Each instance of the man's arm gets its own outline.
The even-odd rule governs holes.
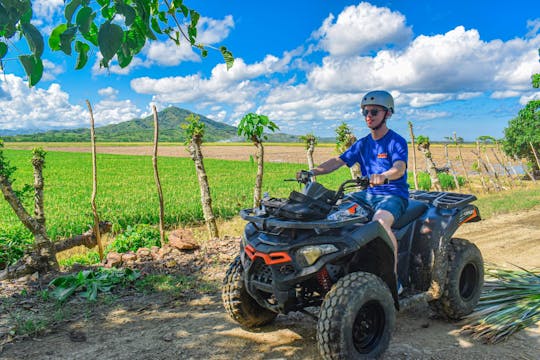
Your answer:
[[[338,157],[336,157],[328,160],[324,162],[318,166],[312,169],[311,170],[314,176],[326,174],[334,171],[344,165],[345,165],[345,162]],[[297,172],[296,176],[297,180],[301,178],[301,172]]]
[[[388,170],[380,174],[373,174],[370,179],[371,185],[377,185],[384,184],[385,179],[394,180],[398,179],[403,176],[406,170],[406,162],[399,160],[394,162],[392,167]]]

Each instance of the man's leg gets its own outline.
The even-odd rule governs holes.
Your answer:
[[[397,276],[397,257],[398,247],[397,240],[394,234],[391,229],[391,227],[394,222],[394,216],[387,210],[380,209],[375,212],[373,217],[373,221],[379,221],[386,231],[393,244],[394,248],[394,259],[395,257],[394,266],[394,271]]]

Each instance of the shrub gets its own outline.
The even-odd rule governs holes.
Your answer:
[[[439,181],[443,190],[454,190],[455,186],[454,179],[452,175],[444,173],[439,173],[438,175]],[[431,180],[427,172],[420,172],[416,175],[418,175],[418,182],[419,190],[423,190],[428,191],[431,189]],[[464,186],[465,182],[464,178],[458,175],[458,182],[460,186]],[[414,183],[414,181],[409,181],[410,183]]]
[[[6,265],[14,263],[22,257],[24,253],[33,243],[33,238],[31,233],[21,226],[6,224],[0,226],[0,269],[6,268]]]
[[[109,251],[115,251],[120,253],[124,253],[130,251],[137,251],[138,248],[144,247],[149,248],[153,246],[160,246],[160,234],[158,229],[153,226],[145,224],[138,224],[134,226],[128,226],[126,230],[115,238],[115,240],[111,243],[107,249]]]

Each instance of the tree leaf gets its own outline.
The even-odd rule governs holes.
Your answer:
[[[31,87],[38,83],[42,76],[43,72],[43,66],[41,58],[34,55],[19,55],[19,60],[23,66],[25,72],[29,79],[29,86]]]
[[[103,65],[107,68],[109,62],[116,53],[119,50],[123,40],[123,31],[121,27],[115,24],[108,22],[104,22],[100,27],[98,34],[98,42],[99,48],[103,56]]]
[[[71,55],[72,50],[71,45],[75,37],[77,30],[77,26],[72,26],[67,28],[64,32],[60,34],[60,50],[62,50],[65,54],[70,55]]]
[[[92,22],[90,26],[90,28],[88,32],[82,34],[84,38],[90,42],[95,46],[97,47],[98,45],[98,29],[96,24]]]
[[[60,47],[61,41],[60,36],[67,28],[67,24],[61,24],[54,28],[49,38],[49,45],[51,49],[51,50],[56,51],[60,50],[62,48]]]
[[[67,23],[71,23],[71,22],[73,15],[82,2],[82,0],[72,0],[72,1],[66,4],[65,7],[64,15],[66,20],[69,22]]]
[[[117,12],[125,17],[125,23],[128,27],[132,25],[137,15],[136,12],[131,6],[127,5],[122,1],[117,1],[116,4],[116,8]]]
[[[0,59],[1,59],[6,55],[8,48],[8,47],[5,43],[0,41]]]
[[[76,64],[75,69],[78,70],[82,69],[86,64],[88,60],[88,52],[90,48],[88,44],[85,43],[80,41],[76,41],[75,44],[75,50],[78,54],[77,60]]]
[[[117,53],[117,57],[118,61],[120,67],[123,68],[127,67],[130,63],[133,57],[127,43],[123,43],[121,47]]]
[[[227,69],[228,70],[232,67],[234,63],[234,59],[233,55],[225,46],[221,46],[220,49],[220,51],[226,63]]]
[[[85,34],[89,32],[91,28],[92,23],[96,16],[96,13],[92,11],[93,10],[89,7],[83,7],[77,14],[76,19],[76,23],[79,27],[80,33]]]
[[[26,39],[33,54],[34,54],[38,57],[41,57],[44,47],[44,43],[43,38],[41,34],[33,24],[29,23],[25,23],[21,25],[23,34]]]

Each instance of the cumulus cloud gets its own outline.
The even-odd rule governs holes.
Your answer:
[[[405,17],[398,12],[393,12],[387,8],[378,7],[366,2],[362,2],[356,6],[347,6],[336,18],[332,14],[324,20],[323,25],[312,35],[316,39],[320,39],[320,46],[332,55],[343,56],[368,53],[390,47],[406,45],[412,35],[412,29],[406,25]]]
[[[55,82],[47,88],[29,87],[26,81],[19,77],[10,74],[0,77],[0,107],[2,111],[0,115],[0,128],[9,130],[36,129],[53,129],[87,127],[89,123],[89,116],[86,106],[81,104],[72,104],[68,93],[62,90],[61,86]],[[93,105],[94,116],[96,121],[96,126],[100,126],[130,120],[141,115],[141,111],[129,100],[112,100],[108,99],[100,101]],[[102,94],[110,94],[115,93],[113,88],[102,89]]]
[[[466,30],[462,25],[444,34],[431,36],[421,35],[414,39],[408,47],[402,51],[392,50],[382,50],[374,56],[358,56],[345,58],[330,56],[325,57],[321,66],[314,68],[308,75],[308,79],[314,88],[335,92],[346,92],[363,91],[367,89],[382,88],[394,89],[407,92],[424,92],[428,93],[483,92],[494,88],[523,90],[530,86],[530,75],[540,68],[537,59],[537,50],[540,45],[540,35],[528,40],[516,39],[506,42],[495,40],[488,42],[482,41],[476,29]]]
[[[228,71],[223,63],[214,67],[209,78],[205,78],[199,74],[182,77],[182,76],[154,79],[147,77],[136,78],[131,81],[131,86],[136,92],[144,94],[152,94],[155,101],[169,103],[184,103],[197,101],[199,103],[213,103],[242,104],[243,108],[252,108],[254,97],[268,87],[264,84],[251,81],[257,78],[286,70],[291,57],[286,54],[282,59],[269,55],[260,62],[248,65],[240,58],[235,59],[235,65]]]
[[[0,113],[0,128],[14,130],[18,129],[35,128],[39,129],[52,128],[74,127],[83,122],[85,117],[87,117],[85,109],[79,105],[74,105],[70,103],[68,94],[61,89],[60,85],[53,83],[47,89],[37,88],[38,87],[29,88],[27,83],[21,78],[13,75],[0,76],[0,85],[3,95],[0,99],[0,107],[2,110]]]
[[[142,112],[131,100],[118,100],[109,99],[100,101],[93,106],[94,117],[96,122],[96,126],[101,126],[118,123],[134,119],[140,117]]]
[[[116,96],[119,92],[118,90],[111,87],[107,87],[98,90],[98,94],[102,96],[111,98],[115,98]]]

